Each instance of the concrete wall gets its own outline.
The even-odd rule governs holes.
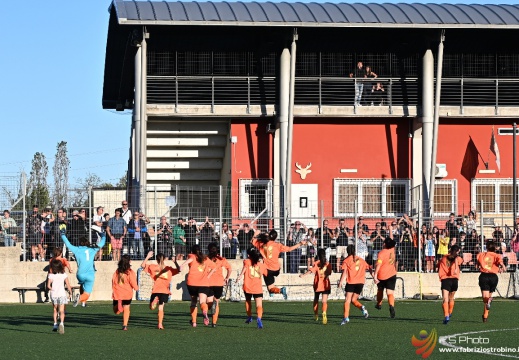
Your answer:
[[[0,302],[15,303],[19,301],[18,292],[11,290],[15,287],[30,286],[43,286],[47,274],[48,262],[19,262],[21,250],[19,246],[8,248],[0,247]],[[398,276],[402,278],[405,289],[405,298],[411,298],[420,293],[420,285],[423,293],[440,294],[440,284],[436,274],[399,273]],[[277,277],[276,284],[280,286],[288,286],[289,300],[309,300],[313,298],[312,279],[311,275],[301,278],[293,274],[282,274]],[[111,278],[116,268],[116,263],[109,261],[96,262],[96,281],[90,301],[111,300]],[[475,298],[481,296],[478,284],[478,273],[465,273],[461,276],[457,298]],[[172,300],[185,300],[189,299],[185,285],[186,272],[173,277],[173,289]],[[500,274],[498,290],[494,296],[514,296],[512,286],[509,294],[508,292],[511,273]],[[332,288],[331,299],[344,299],[344,295],[335,288],[341,274],[331,274]],[[230,260],[233,271],[231,278],[235,278],[241,269],[242,260]],[[32,303],[43,301],[36,292],[26,292],[26,303]],[[74,273],[68,276],[72,286],[78,284],[75,276],[76,262],[70,263]],[[372,280],[368,280],[365,287],[365,293],[373,295],[376,290],[372,284]],[[397,284],[396,298],[401,298],[401,284],[400,280]],[[138,270],[141,261],[133,261],[133,269]],[[276,295],[271,300],[281,300],[280,295]]]

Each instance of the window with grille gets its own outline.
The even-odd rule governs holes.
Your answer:
[[[513,179],[474,179],[472,182],[472,207],[479,210],[482,202],[483,212],[486,213],[512,213],[513,209]],[[516,190],[516,201],[519,200],[518,192]]]
[[[262,218],[268,217],[272,217],[272,207],[273,209],[272,200],[272,180],[266,179],[240,179],[239,184],[240,193],[239,198],[239,210],[241,218],[255,218],[259,216]]]
[[[400,216],[408,212],[409,204],[409,193],[410,181],[397,179],[392,180],[366,179],[334,179],[334,216],[339,217],[341,216],[350,217],[355,215],[355,204],[357,201],[357,213],[365,216],[380,217],[387,217]]]
[[[457,203],[457,180],[435,180],[434,203],[434,210],[435,216],[447,216],[452,212],[456,213]]]

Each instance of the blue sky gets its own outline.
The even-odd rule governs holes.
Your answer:
[[[71,162],[69,177],[71,186],[91,173],[100,176],[103,181],[115,183],[124,173],[127,167],[131,117],[130,112],[120,113],[104,110],[101,105],[106,41],[109,15],[107,10],[111,2],[102,0],[81,1],[59,0],[44,1],[29,0],[24,2],[6,1],[2,2],[3,50],[0,59],[1,78],[0,99],[3,155],[0,159],[0,175],[16,176],[22,169],[29,173],[34,152],[45,153],[51,174],[58,141],[67,141],[69,157]],[[519,1],[442,1],[441,3],[486,4],[490,3],[513,4]],[[433,3],[434,1],[387,1],[368,1],[374,3]]]

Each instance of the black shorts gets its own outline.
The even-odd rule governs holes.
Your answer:
[[[246,300],[250,300],[253,296],[255,298],[253,299],[259,298],[263,298],[263,294],[262,293],[260,294],[252,294],[244,292],[246,293],[244,293]]]
[[[264,276],[264,280],[265,284],[267,287],[275,283],[275,278],[276,277],[280,274],[280,270],[275,271],[271,270],[267,270],[267,274],[268,275]]]
[[[122,304],[123,306],[126,305],[130,305],[132,301],[131,299],[127,300],[122,300]],[[113,300],[113,306],[117,306],[118,304],[118,300]]]
[[[484,291],[495,292],[496,289],[498,284],[498,278],[497,274],[489,273],[481,273],[479,277],[479,284],[481,291]]]
[[[315,297],[317,297],[317,298],[322,294],[330,295],[331,294],[331,290],[329,288],[328,290],[316,292],[314,292]]]
[[[441,281],[441,290],[446,290],[450,292],[454,292],[458,290],[458,279],[454,278],[447,278],[442,280]]]
[[[169,294],[157,293],[152,293],[150,299],[150,304],[152,303],[156,296],[159,300],[159,305],[161,305],[167,303],[168,303],[169,298]]]
[[[348,284],[347,282],[345,289],[345,293],[350,293],[361,294],[363,289],[364,284]]]
[[[377,285],[378,290],[388,289],[389,290],[394,290],[396,285],[396,275],[384,280],[380,280],[378,284]]]
[[[192,297],[197,296],[201,293],[210,296],[212,295],[208,295],[211,293],[210,287],[206,286],[193,286],[187,285],[188,291],[188,292]]]
[[[220,299],[223,293],[223,286],[213,286],[209,287],[209,294],[208,292],[207,296],[213,296],[217,299]]]

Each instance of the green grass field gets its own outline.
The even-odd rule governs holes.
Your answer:
[[[330,302],[328,310],[328,325],[314,321],[311,302],[264,302],[264,329],[258,330],[254,321],[251,325],[244,324],[245,316],[244,303],[222,303],[219,322],[217,328],[205,327],[200,317],[197,329],[189,326],[189,302],[173,302],[166,305],[164,331],[156,329],[156,312],[151,312],[146,303],[133,301],[128,331],[121,331],[122,317],[114,315],[109,302],[92,302],[85,308],[69,306],[63,335],[52,332],[52,307],[48,304],[0,304],[0,335],[2,346],[0,359],[51,359],[56,358],[79,359],[147,359],[151,358],[220,359],[342,359],[350,357],[357,359],[420,359],[411,343],[411,337],[425,330],[429,333],[435,328],[439,336],[480,331],[488,332],[469,335],[469,342],[487,342],[483,345],[473,344],[469,346],[519,347],[519,308],[516,300],[498,300],[493,301],[488,324],[481,321],[482,305],[480,301],[457,301],[452,321],[447,325],[442,324],[443,315],[440,301],[396,301],[396,319],[390,319],[386,301],[381,311],[375,310],[373,302],[364,302],[370,313],[369,319],[364,319],[358,309],[352,307],[349,325],[339,326],[342,316],[343,302]],[[445,347],[438,344],[429,359],[487,359],[495,356],[462,353],[452,354],[440,353],[439,348]],[[507,353],[515,358],[519,358],[518,353]]]

